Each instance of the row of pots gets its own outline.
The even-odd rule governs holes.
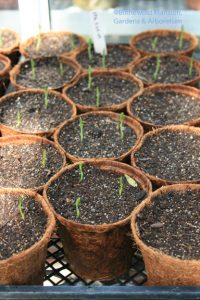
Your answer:
[[[99,161],[97,162],[85,162],[84,165],[92,165],[106,172],[111,171],[121,176],[126,174],[135,180],[145,192],[147,197],[133,211],[130,215],[123,219],[114,223],[98,225],[84,224],[66,218],[58,212],[49,196],[49,191],[53,183],[60,177],[71,172],[80,165],[78,163],[68,166],[63,169],[47,183],[45,187],[43,197],[30,190],[16,189],[0,189],[0,196],[7,194],[32,197],[41,205],[43,210],[48,217],[46,228],[44,234],[38,242],[27,249],[5,260],[1,260],[0,265],[0,280],[1,284],[42,284],[47,245],[50,238],[55,228],[55,216],[58,222],[58,231],[62,241],[66,257],[72,270],[79,276],[83,278],[95,280],[109,280],[117,277],[127,271],[131,264],[131,258],[136,246],[140,248],[145,262],[145,266],[148,274],[148,284],[153,285],[200,285],[200,271],[199,260],[191,259],[180,259],[166,253],[144,242],[141,237],[138,222],[141,218],[141,214],[143,210],[151,208],[155,199],[161,195],[165,197],[169,194],[173,192],[178,194],[180,192],[184,193],[198,191],[200,190],[200,185],[175,185],[163,187],[152,193],[151,183],[139,169],[117,162]],[[133,248],[130,236],[130,221],[133,237],[134,246]],[[62,185],[56,188],[62,190]],[[166,207],[171,208],[169,202]]]

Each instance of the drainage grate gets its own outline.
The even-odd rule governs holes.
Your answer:
[[[64,253],[63,251],[62,244],[59,238],[55,237],[56,238],[52,238],[49,244],[46,262],[46,274],[44,282],[44,286],[62,285],[75,286],[101,286],[105,285],[110,286],[110,285],[121,286],[137,286],[141,285],[145,283],[147,279],[142,258],[138,251],[135,252],[132,259],[132,265],[130,269],[127,274],[125,274],[121,277],[111,281],[101,282],[103,281],[98,281],[84,280],[79,277],[71,271],[69,265],[66,261],[64,257]]]

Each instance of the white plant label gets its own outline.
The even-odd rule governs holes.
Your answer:
[[[92,36],[94,47],[95,52],[101,54],[107,54],[106,40],[103,31],[103,27],[101,23],[100,18],[99,11],[92,11],[91,10],[90,15],[92,30]]]

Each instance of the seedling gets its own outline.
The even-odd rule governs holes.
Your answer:
[[[119,181],[119,196],[121,196],[123,192],[123,176],[120,176]]]
[[[152,40],[151,44],[153,52],[154,50],[155,52],[157,45],[158,41],[158,37],[154,37]]]
[[[92,52],[92,40],[89,36],[88,41],[88,59],[91,60],[92,60],[93,57]]]
[[[96,87],[96,106],[99,107],[100,103],[100,91],[99,87]]]
[[[80,217],[80,213],[79,206],[81,201],[81,197],[79,195],[78,198],[77,198],[75,203],[76,213],[76,217],[79,218]]]
[[[23,203],[24,199],[23,196],[19,196],[18,201],[18,209],[20,213],[22,220],[25,220],[25,215],[23,207]]]
[[[156,57],[156,67],[155,71],[153,75],[153,80],[157,80],[159,72],[160,72],[160,68],[161,62],[159,53]]]
[[[48,106],[48,87],[45,87],[44,90],[44,104],[46,110]]]
[[[121,139],[125,138],[124,137],[124,128],[125,130],[124,126],[124,122],[125,116],[123,112],[121,113],[120,114],[120,125],[119,126]]]
[[[31,64],[32,74],[32,80],[36,80],[36,73],[35,66],[35,62],[33,58],[30,59]]]
[[[46,167],[47,159],[47,154],[46,149],[43,149],[42,154],[42,163],[41,161],[42,168],[45,168]]]
[[[75,44],[75,40],[73,34],[71,34],[70,37],[70,45],[71,49],[74,49],[76,47]]]
[[[88,89],[91,89],[92,83],[92,68],[89,64],[88,69]]]
[[[193,72],[194,59],[195,58],[191,57],[189,65],[189,69],[188,72],[190,77],[191,77]]]
[[[106,66],[106,52],[104,48],[102,55],[102,67],[105,68]]]
[[[36,44],[36,51],[40,51],[39,50],[41,46],[41,25],[39,25],[39,26],[38,30],[39,28],[38,32]]]
[[[17,113],[17,127],[19,128],[21,124],[21,114],[19,110]]]
[[[184,31],[184,27],[182,24],[181,28],[181,32],[179,38],[179,49],[182,49],[183,45],[183,39]]]
[[[4,46],[3,45],[3,39],[2,32],[0,32],[0,47]]]
[[[61,76],[62,78],[64,74],[64,67],[62,62],[59,62],[59,72]]]
[[[81,182],[82,181],[84,177],[83,170],[83,162],[80,162],[79,167],[80,174],[80,178],[79,182]]]
[[[125,177],[129,185],[131,185],[133,187],[137,187],[138,185],[136,181],[134,179],[127,175],[125,175]]]
[[[80,134],[80,136],[81,142],[82,142],[84,138],[84,122],[81,116],[79,119]]]

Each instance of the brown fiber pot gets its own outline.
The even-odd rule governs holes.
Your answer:
[[[192,9],[195,10],[200,10],[200,0],[187,0],[187,6]]]
[[[77,62],[69,58],[62,56],[59,57],[63,64],[68,64],[75,70],[75,74],[73,78],[68,82],[64,84],[61,86],[53,87],[49,87],[50,91],[52,89],[54,90],[61,91],[64,85],[68,84],[74,81],[78,76],[80,72],[80,67],[78,63],[77,65]],[[17,90],[23,89],[27,89],[30,87],[26,87],[19,84],[17,84],[17,77],[20,72],[21,66],[22,66],[27,63],[28,60],[26,60],[16,65],[10,72],[10,80],[12,84]],[[37,58],[37,60],[42,60],[46,58],[44,57],[40,58]]]
[[[135,167],[138,167],[135,159],[135,155],[142,147],[145,141],[155,135],[159,135],[161,133],[166,131],[177,132],[189,133],[195,135],[200,135],[200,128],[192,127],[193,126],[179,125],[169,125],[171,126],[167,126],[160,128],[156,129],[145,134],[143,137],[134,149],[131,154],[131,165]],[[148,173],[143,170],[145,174],[151,181],[153,183],[157,186],[162,186],[176,184],[183,184],[200,183],[200,176],[198,180],[196,180],[178,181],[166,180],[162,178],[160,178]]]
[[[86,45],[86,41],[85,40],[82,36],[69,32],[47,32],[45,33],[40,33],[41,43],[41,47],[42,49],[42,44],[44,40],[47,40],[50,48],[51,42],[52,40],[55,44],[56,39],[58,42],[62,40],[62,38],[69,37],[70,37],[71,34],[75,35],[78,39],[80,43],[80,45],[74,49],[69,51],[70,52],[64,52],[58,55],[62,55],[67,55],[67,56],[71,55],[75,53],[81,49]],[[35,50],[35,52],[30,55],[29,51],[29,47],[33,46],[36,42],[37,40],[37,36],[35,36],[28,39],[20,45],[20,51],[22,55],[23,55],[27,58],[33,57],[34,58],[43,56],[40,52],[40,51]],[[57,52],[58,48],[54,48],[55,51],[52,51],[51,55],[57,55],[59,54]],[[50,54],[46,55],[49,56]]]
[[[66,158],[63,152],[56,144],[49,140],[45,138],[37,136],[31,135],[14,135],[16,136],[11,136],[1,137],[0,140],[0,148],[3,146],[12,144],[16,145],[23,144],[30,144],[37,143],[44,144],[48,144],[55,148],[61,157],[63,162],[61,167],[60,170],[66,165]],[[28,188],[35,191],[39,191],[43,190],[44,187],[44,183],[43,185],[36,187]],[[18,188],[18,186],[15,187]]]
[[[101,157],[97,158],[93,157],[89,158],[76,157],[69,153],[65,151],[59,142],[59,135],[63,127],[64,127],[80,118],[80,117],[92,115],[99,115],[106,116],[116,121],[120,121],[120,114],[115,113],[111,112],[99,111],[95,111],[97,112],[90,112],[80,115],[77,116],[65,122],[57,129],[56,130],[53,136],[54,138],[55,143],[65,152],[67,158],[74,163],[77,162],[84,161],[105,160],[110,160],[125,161],[127,157],[128,157],[139,142],[141,139],[143,135],[143,129],[141,125],[135,120],[132,118],[125,116],[124,123],[126,125],[130,127],[136,135],[137,137],[136,143],[130,149],[130,150],[118,157],[104,158]]]
[[[136,50],[143,56],[154,54],[158,54],[159,52],[151,51],[150,49],[144,50],[137,48],[136,44],[141,40],[146,38],[153,37],[151,38],[158,37],[166,37],[172,34],[175,34],[177,38],[180,36],[181,32],[180,30],[158,29],[154,30],[152,30],[146,31],[136,35],[130,39],[130,46],[134,49]],[[187,32],[183,32],[183,39],[188,41],[190,42],[190,46],[188,49],[171,52],[160,52],[160,53],[165,54],[173,54],[190,55],[197,49],[199,42],[197,37]]]
[[[108,46],[107,44],[107,49],[108,53],[110,48],[111,50],[114,46],[115,48],[117,47],[129,52],[132,53],[133,59],[131,62],[124,66],[118,67],[113,66],[112,68],[95,67],[92,69],[97,70],[101,70],[108,71],[106,70],[119,71],[123,71],[127,72],[128,71],[130,66],[131,66],[133,62],[137,61],[140,57],[140,55],[138,51],[134,50],[130,47],[125,45],[109,44]],[[86,51],[88,47],[88,45],[85,45],[83,48],[73,55],[72,56],[77,62],[78,63],[79,63],[77,57]],[[79,64],[81,68],[82,71],[86,71],[88,70],[84,68]]]
[[[55,131],[58,126],[55,128],[51,128],[49,131],[37,132],[20,131],[20,130],[13,129],[7,125],[0,123],[0,130],[2,134],[2,136],[14,135],[23,134],[32,134],[40,136],[44,136],[48,137],[52,135]],[[10,93],[7,95],[6,95],[0,99],[0,107],[3,102],[8,101],[13,97],[17,95],[19,96],[25,93],[34,94],[44,94],[44,90],[40,89],[28,89],[24,90],[20,90],[16,92]],[[57,92],[52,90],[51,90],[47,92],[50,96],[50,94],[55,95],[58,99],[58,101],[65,101],[68,106],[70,107],[71,111],[71,117],[77,116],[76,115],[76,107],[74,103],[69,99],[67,99]]]
[[[131,260],[134,248],[130,238],[130,215],[124,219],[114,223],[98,225],[81,224],[65,218],[55,212],[52,206],[51,207],[54,213],[59,222],[59,232],[63,245],[67,261],[70,265],[70,267],[80,278],[95,280],[110,280],[115,278],[127,271],[131,264]],[[83,162],[97,166],[101,169],[115,172],[121,174],[125,174],[130,176],[136,180],[147,194],[151,193],[152,190],[150,181],[146,178],[140,170],[118,162],[101,160],[103,161]],[[46,184],[44,191],[44,197],[48,202],[48,188],[54,180],[55,180],[65,172],[69,172],[80,163],[75,163],[77,164],[70,165],[63,169]]]
[[[194,87],[181,85],[173,85],[175,84],[170,85],[160,84],[156,84],[144,89],[143,91],[143,95],[156,92],[174,92],[178,94],[181,94],[185,96],[189,96],[195,98],[193,99],[200,103],[200,91]],[[147,130],[151,130],[154,128],[158,128],[166,126],[164,125],[157,125],[146,121],[139,118],[138,116],[134,115],[131,109],[132,106],[139,96],[136,95],[129,101],[127,105],[127,109],[128,115],[132,117],[142,124],[143,127]],[[198,125],[200,122],[200,116],[198,119],[194,119],[186,121],[187,122],[181,123],[183,124],[191,126]],[[162,101],[162,99],[159,100]]]
[[[0,71],[0,79],[1,79],[7,75],[8,75],[9,72],[11,67],[11,62],[9,58],[5,56],[0,54],[0,62],[4,64],[4,68],[1,70]]]
[[[8,193],[21,195],[22,194],[34,197],[35,201],[39,202],[48,218],[47,227],[43,236],[39,241],[29,248],[16,254],[9,258],[4,260],[0,260],[0,285],[42,285],[44,277],[45,272],[44,270],[47,251],[47,246],[50,239],[52,233],[55,227],[55,220],[53,214],[44,200],[43,197],[30,190],[20,189],[0,189],[0,194],[8,194]]]
[[[200,190],[200,185],[192,184],[179,184],[175,185],[163,187],[154,192],[139,205],[136,208],[133,212],[131,219],[131,227],[133,235],[133,239],[136,244],[140,249],[143,257],[148,277],[147,285],[160,286],[200,286],[200,260],[185,260],[168,255],[161,251],[145,244],[140,237],[139,230],[137,224],[137,217],[142,211],[144,207],[148,206],[153,202],[154,198],[162,194],[166,194],[172,191],[183,191],[188,189],[193,190]],[[178,248],[178,242],[177,245]]]
[[[17,48],[19,47],[20,39],[18,34],[14,31],[10,29],[0,29],[0,33],[1,32],[3,33],[4,31],[10,33],[15,39],[15,40],[11,46],[6,48],[0,48],[0,54],[9,55]]]
[[[118,112],[126,109],[127,102],[131,100],[132,100],[133,97],[138,96],[142,93],[143,89],[143,85],[142,81],[137,79],[137,78],[132,75],[125,72],[119,71],[106,71],[96,70],[92,72],[92,77],[102,76],[103,77],[115,76],[119,78],[131,81],[138,86],[138,91],[134,94],[128,99],[124,99],[124,102],[123,102],[119,104],[114,104],[110,106],[104,106],[100,107],[94,106],[89,106],[81,104],[80,104],[73,99],[71,97],[71,101],[73,101],[76,105],[78,109],[81,113],[84,113],[90,111],[98,111],[96,110],[111,111]],[[63,89],[63,93],[64,97],[68,100],[70,100],[70,98],[68,95],[68,90],[78,83],[78,81],[83,78],[88,76],[88,72],[84,71],[74,83],[68,85]]]
[[[194,60],[193,66],[195,70],[196,70],[198,75],[194,78],[185,82],[178,83],[176,82],[172,84],[175,84],[189,85],[193,86],[197,85],[200,80],[200,63],[198,60]],[[146,60],[152,57],[156,57],[156,55],[148,55],[138,60],[134,63],[133,63],[129,69],[130,73],[136,76],[137,77],[134,73],[135,73],[139,66],[145,64]],[[187,56],[179,55],[169,55],[161,54],[160,56],[162,60],[162,57],[173,57],[177,59],[177,61],[188,64],[189,67],[190,59],[192,59]],[[145,86],[150,86],[154,84],[157,84],[156,82],[149,82],[145,80],[142,80]],[[168,83],[171,84],[173,83]],[[140,79],[139,77],[138,79]]]

